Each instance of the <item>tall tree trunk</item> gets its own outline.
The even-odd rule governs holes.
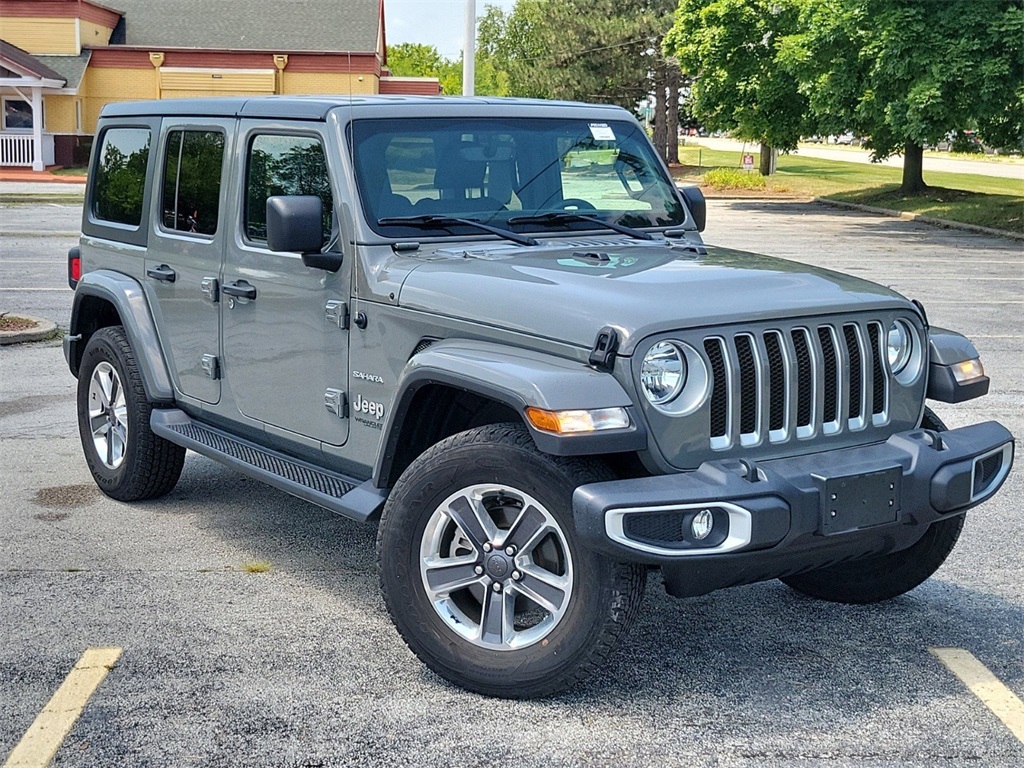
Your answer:
[[[900,192],[904,194],[915,194],[923,191],[928,188],[923,179],[923,146],[908,140],[905,145],[903,171]]]
[[[666,68],[663,62],[659,62],[655,70],[654,85],[654,114],[653,143],[657,151],[663,159],[666,155],[667,133],[665,101],[666,85]]]
[[[759,173],[763,176],[770,176],[772,172],[772,148],[767,144],[762,142],[760,147],[759,168]]]
[[[682,77],[678,64],[671,60],[668,64],[666,109],[667,113],[667,135],[666,162],[679,164],[679,142],[678,138],[679,124],[679,95]]]

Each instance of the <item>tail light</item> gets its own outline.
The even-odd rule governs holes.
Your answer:
[[[67,269],[68,279],[68,283],[71,289],[75,289],[81,277],[81,253],[79,247],[73,247],[68,253]]]

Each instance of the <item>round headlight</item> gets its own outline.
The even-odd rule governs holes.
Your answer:
[[[653,404],[657,405],[666,403],[678,396],[685,382],[687,370],[685,360],[679,348],[674,343],[662,341],[652,346],[643,359],[640,373],[641,387],[647,399]]]
[[[907,323],[901,320],[895,320],[889,328],[887,336],[887,346],[888,362],[893,373],[898,374],[906,367],[911,358],[913,350],[913,334]]]

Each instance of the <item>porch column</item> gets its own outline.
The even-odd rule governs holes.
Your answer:
[[[41,86],[33,86],[31,89],[32,98],[33,128],[33,171],[44,171],[42,134],[43,130],[43,116]]]

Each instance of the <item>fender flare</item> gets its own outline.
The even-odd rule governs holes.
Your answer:
[[[979,353],[973,343],[963,335],[946,329],[933,326],[928,329],[928,380],[926,394],[927,398],[944,402],[955,403],[983,396],[989,391],[990,377],[982,375],[964,382],[957,381],[953,372],[953,366],[971,360],[980,359]]]
[[[374,483],[378,488],[393,485],[391,475],[403,424],[415,415],[409,413],[416,394],[425,385],[439,384],[467,391],[506,405],[522,416],[539,451],[557,456],[586,455],[637,451],[647,449],[647,433],[632,401],[622,386],[611,374],[598,371],[585,363],[495,343],[466,340],[443,340],[410,358],[400,377],[393,405],[384,426],[384,435],[374,467]],[[587,434],[559,435],[536,430],[525,417],[524,412],[529,405],[549,410],[589,409],[623,407],[629,413],[631,425],[627,428]]]
[[[109,270],[96,270],[82,276],[75,290],[69,336],[65,337],[64,353],[72,374],[78,376],[83,330],[89,326],[89,320],[82,315],[83,299],[93,297],[109,302],[116,310],[130,342],[141,373],[147,398],[151,402],[172,402],[174,398],[173,384],[162,351],[156,328],[142,286],[132,277]]]

